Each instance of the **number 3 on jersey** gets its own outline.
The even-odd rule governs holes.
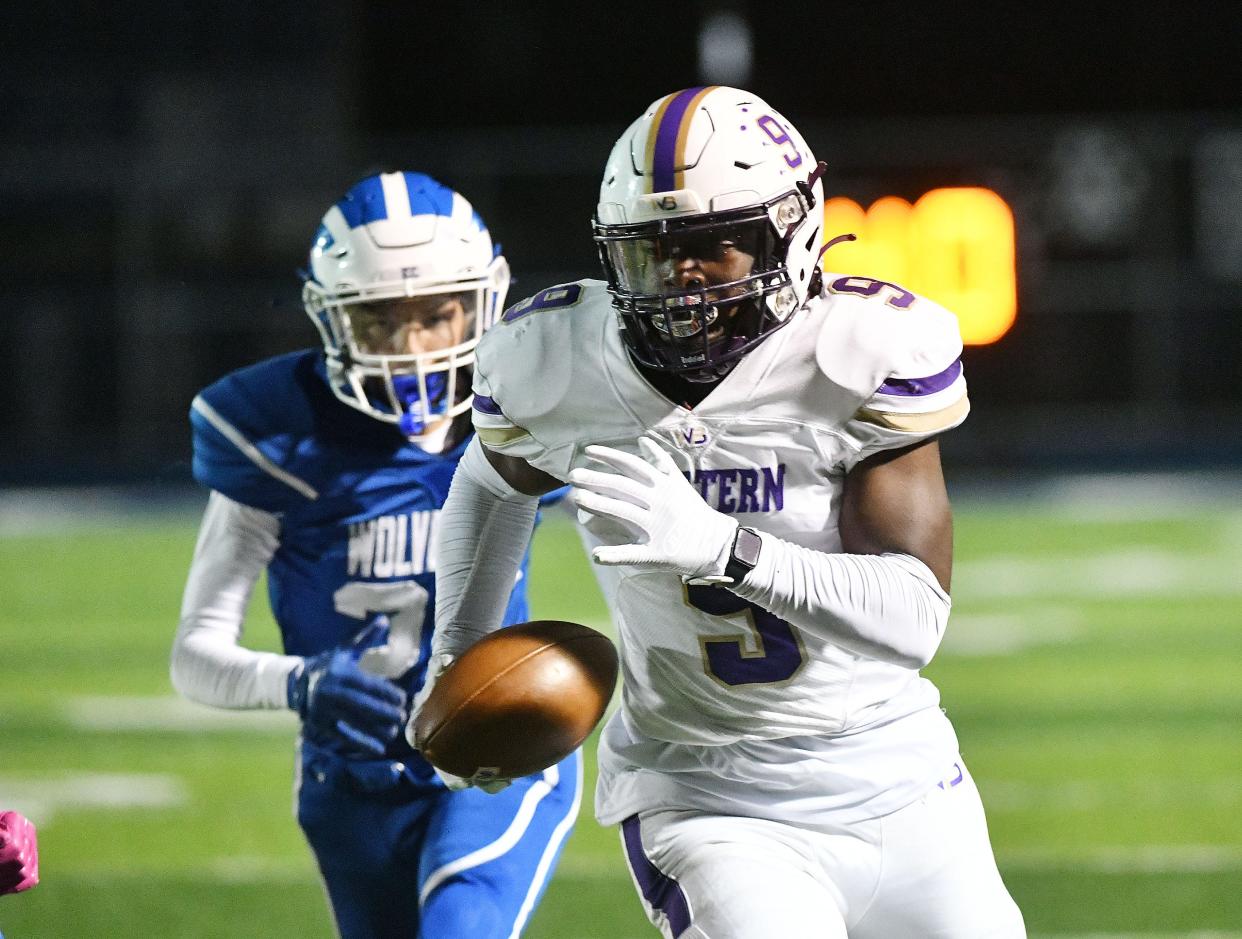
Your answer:
[[[358,663],[363,670],[387,678],[398,678],[420,661],[422,629],[429,598],[428,590],[413,580],[384,583],[353,581],[345,584],[334,593],[334,606],[340,614],[364,621],[373,613],[383,613],[389,617],[388,637],[384,645],[367,649]]]
[[[713,616],[735,616],[743,613],[752,636],[740,634],[735,637],[700,639],[704,662],[707,673],[728,686],[782,682],[792,678],[800,669],[804,661],[803,649],[796,634],[788,622],[721,587],[687,585],[685,594],[690,605]],[[754,646],[754,651],[748,651],[747,644]]]

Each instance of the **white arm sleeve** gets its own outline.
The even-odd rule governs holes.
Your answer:
[[[280,523],[278,516],[240,504],[217,492],[212,492],[203,518],[184,593],[180,621],[171,652],[170,675],[174,688],[186,698],[203,704],[232,709],[287,708],[287,676],[302,663],[301,657],[254,651],[240,646],[245,614],[253,587],[277,548]]]
[[[851,651],[910,669],[921,668],[930,662],[940,644],[952,603],[928,567],[912,555],[892,553],[877,555],[831,554],[804,548],[762,532],[762,546],[757,566],[730,590],[804,630],[818,634]]]
[[[469,646],[499,627],[534,527],[539,498],[518,492],[490,464],[477,437],[469,445],[456,469],[441,516],[437,551],[435,627],[432,654],[458,656]]]

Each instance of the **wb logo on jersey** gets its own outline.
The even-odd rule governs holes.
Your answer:
[[[381,517],[350,525],[347,576],[360,576],[366,578],[406,577],[435,570],[435,559],[432,547],[439,520],[439,510],[426,510]]]
[[[681,449],[690,448],[697,448],[705,446],[710,442],[710,434],[704,425],[697,423],[686,423],[672,433],[674,445]]]

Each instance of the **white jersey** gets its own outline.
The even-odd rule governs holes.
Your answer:
[[[638,436],[651,435],[669,452],[709,505],[747,525],[808,548],[839,553],[838,515],[846,473],[871,453],[908,445],[960,424],[968,409],[956,318],[931,301],[871,279],[825,275],[829,289],[748,355],[693,409],[672,403],[646,381],[627,356],[604,284],[590,280],[550,289],[511,309],[477,347],[475,425],[484,444],[564,480],[571,468],[585,464],[584,447],[599,443],[636,453]],[[688,588],[677,575],[619,568],[602,578],[619,633],[623,676],[622,708],[606,732],[601,752],[600,821],[615,822],[655,798],[718,811],[739,801],[809,803],[799,784],[814,789],[816,810],[854,808],[865,816],[894,810],[941,777],[957,745],[938,707],[938,692],[916,671],[860,655],[797,628],[722,588]],[[627,534],[597,519],[588,527],[599,543],[628,543]],[[872,793],[864,790],[876,766],[887,765]],[[865,753],[869,769],[849,764],[849,753]],[[764,778],[785,795],[764,797]]]

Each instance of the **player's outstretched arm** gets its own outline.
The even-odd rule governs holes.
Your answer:
[[[844,554],[823,554],[763,534],[759,563],[733,591],[803,628],[826,628],[840,644],[867,655],[916,669],[931,661],[943,636],[951,605],[948,593],[952,561],[952,520],[935,439],[902,449],[882,452],[859,463],[846,477],[839,527]]]
[[[559,481],[518,459],[491,452],[475,437],[457,467],[441,517],[437,555],[435,627],[432,655],[454,657],[499,626],[532,533],[540,496],[560,485]]]
[[[832,642],[865,655],[913,669],[927,664],[938,646],[948,617],[950,600],[938,577],[948,578],[951,529],[935,445],[914,446],[891,457],[877,457],[856,467],[846,488],[846,500],[852,500],[845,551],[859,553],[828,553],[805,548],[763,532],[757,532],[761,545],[755,566],[737,582],[725,574],[739,523],[709,507],[660,446],[645,438],[639,441],[644,459],[608,447],[588,447],[586,453],[611,471],[576,469],[570,473],[574,503],[583,511],[620,522],[634,531],[633,543],[596,547],[592,555],[596,563],[678,573],[686,579],[717,583],[805,630],[825,634]]]
[[[945,592],[949,593],[952,567],[952,512],[941,468],[938,441],[931,439],[907,448],[881,452],[859,463],[846,477],[839,528],[844,550],[849,553],[866,554],[901,553],[917,558],[932,572]]]
[[[414,732],[416,715],[442,672],[471,645],[499,627],[533,530],[540,496],[562,485],[557,479],[528,465],[525,460],[489,451],[477,437],[472,440],[457,467],[441,516],[437,546],[435,628],[426,679],[413,704],[405,735],[413,746],[419,747]],[[470,781],[453,778],[437,770],[452,788],[462,788]]]
[[[241,709],[287,707],[287,676],[301,664],[301,658],[251,650],[240,646],[243,622],[252,590],[278,545],[280,522],[276,515],[239,504],[218,492],[212,493],[204,514],[183,597],[180,621],[171,651],[170,676],[174,688],[186,698],[210,706]]]

